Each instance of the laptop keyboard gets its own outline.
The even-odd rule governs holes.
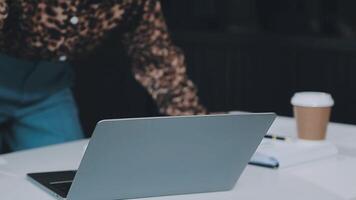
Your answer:
[[[72,182],[76,173],[76,171],[61,171],[57,172],[53,172],[37,173],[32,173],[27,175],[40,184],[54,192],[58,195],[64,198],[66,198],[72,184]]]
[[[70,188],[72,184],[72,182],[68,183],[59,183],[51,184],[54,189],[58,191],[62,194],[68,194]]]

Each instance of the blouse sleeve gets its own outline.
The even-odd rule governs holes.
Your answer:
[[[5,22],[6,17],[7,19],[8,13],[8,6],[6,2],[6,0],[0,0],[0,29],[2,29]]]
[[[196,88],[192,81],[187,77],[186,70],[185,58],[182,51],[173,44],[168,32],[167,28],[161,8],[160,0],[142,0],[140,6],[141,13],[138,16],[138,22],[132,30],[124,34],[124,43],[127,46],[129,55],[132,59],[132,66],[135,79],[144,86],[156,102],[162,114],[173,115],[182,115],[205,114],[206,110],[199,102]]]

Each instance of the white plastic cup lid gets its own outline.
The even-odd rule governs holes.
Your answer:
[[[334,101],[331,95],[327,93],[319,92],[297,92],[299,93],[295,93],[291,100],[291,104],[295,106],[310,107],[331,107],[334,105]]]

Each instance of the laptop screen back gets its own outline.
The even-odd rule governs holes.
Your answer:
[[[67,199],[86,200],[103,199],[103,200],[135,198],[168,195],[219,191],[231,189],[234,185],[275,118],[275,114],[246,114],[242,115],[221,115],[178,117],[132,119],[116,120],[105,120],[98,123],[71,188]]]

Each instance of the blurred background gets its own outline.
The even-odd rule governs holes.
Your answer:
[[[165,14],[175,44],[183,49],[187,59],[189,75],[197,85],[202,103],[212,112],[236,110],[262,112],[273,111],[281,115],[292,116],[290,99],[294,92],[308,90],[324,91],[332,94],[336,102],[332,116],[332,121],[356,124],[356,11],[356,1],[351,0],[232,0],[162,0]],[[131,76],[130,63],[118,39],[113,35],[110,41],[102,46],[88,59],[76,62],[77,83],[74,89],[81,115],[83,126],[86,132],[90,134],[97,121],[106,118],[158,116],[157,108],[147,93]]]

